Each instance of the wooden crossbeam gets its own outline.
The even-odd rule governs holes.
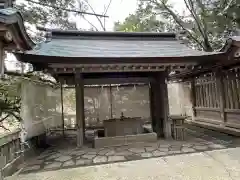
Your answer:
[[[155,63],[149,64],[140,64],[136,63],[134,64],[49,64],[49,67],[44,70],[44,71],[48,72],[59,73],[72,73],[79,72],[83,73],[96,72],[149,72],[164,71],[167,69],[179,71],[192,69],[195,64],[180,64],[182,63],[162,64]]]

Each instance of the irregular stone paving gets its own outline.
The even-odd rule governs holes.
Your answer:
[[[217,143],[212,141],[208,141],[200,138],[192,137],[184,141],[164,140],[160,140],[156,142],[152,143],[142,143],[134,144],[126,146],[103,148],[97,149],[84,147],[84,148],[79,149],[75,147],[65,149],[61,149],[57,147],[46,150],[41,155],[26,163],[26,167],[23,169],[22,173],[26,173],[34,171],[53,170],[77,166],[82,166],[98,164],[115,162],[132,160],[136,160],[146,158],[158,157],[170,155],[182,154],[213,150],[216,149],[223,149],[228,147],[228,144],[224,143]]]
[[[240,180],[240,155],[239,157],[240,148],[228,148],[219,150],[201,152],[189,154],[182,154],[174,156],[168,156],[156,158],[146,159],[135,161],[122,162],[110,164],[105,164],[93,166],[65,169],[61,169],[54,171],[49,171],[25,174],[19,174],[21,175],[7,177],[6,180],[81,180],[136,180],[134,179],[141,180]]]

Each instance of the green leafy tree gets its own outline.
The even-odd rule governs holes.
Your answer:
[[[17,72],[6,72],[9,74],[0,78],[0,131],[1,129],[10,130],[4,125],[8,124],[9,125],[13,124],[17,124],[22,121],[22,119],[20,115],[21,107],[21,87],[23,79],[27,79],[31,81],[36,81],[44,83],[53,87],[58,87],[58,84],[55,83],[49,80],[44,80],[43,74],[39,73],[35,73],[21,74]],[[41,103],[38,104],[41,105]]]
[[[202,50],[206,51],[210,51],[217,50],[222,47],[226,37],[233,35],[240,26],[240,0],[214,0],[216,1],[208,0],[184,0],[185,5],[188,13],[183,15],[178,12],[174,10],[174,5],[171,5],[168,0],[140,0],[140,3],[136,13],[127,17],[123,23],[119,23],[119,22],[115,24],[115,30],[126,31],[135,29],[136,31],[170,31],[172,30],[176,32],[180,30],[184,30],[185,34],[182,38],[188,42],[192,47]],[[154,26],[159,23],[158,28]],[[150,25],[151,28],[147,27],[146,24]],[[142,28],[135,28],[137,25]],[[155,17],[152,19],[148,17]],[[142,23],[146,21],[149,23]]]
[[[19,92],[20,84],[21,86],[19,79],[17,78],[9,77],[5,79],[2,78],[1,80],[0,87],[0,128],[7,130],[7,129],[3,124],[4,121],[8,121],[10,123],[16,121],[21,121],[20,112],[20,102],[21,100]]]
[[[156,14],[152,12],[151,6],[146,6],[145,8],[143,3],[141,3],[137,9],[135,13],[128,16],[123,23],[117,22],[115,24],[115,31],[120,31],[139,32],[145,32],[143,31],[152,32],[150,31],[160,32],[164,30],[164,27],[165,23],[157,18]]]
[[[69,16],[70,18],[71,13],[62,9],[71,9],[76,7],[74,6],[78,6],[82,8],[77,10],[83,10],[84,8],[74,0],[44,0],[40,1],[34,0],[26,0],[14,6],[18,9],[19,9],[23,16],[24,20],[32,25],[45,26],[52,26],[63,29],[69,28],[74,29],[76,29],[76,24],[69,21]],[[60,7],[59,9],[52,7]]]
[[[40,26],[45,27],[56,28],[66,30],[77,30],[76,22],[71,18],[74,17],[79,19],[83,19],[90,24],[91,28],[89,29],[95,31],[101,30],[105,30],[105,18],[111,4],[113,0],[110,0],[106,6],[104,4],[104,10],[101,14],[97,14],[91,3],[87,0],[33,0],[25,0],[15,4],[15,8],[17,8],[23,15],[24,20],[29,31],[31,31],[29,27],[34,26]],[[100,25],[101,29],[99,29],[91,22],[85,17],[90,15],[95,16],[95,17]],[[42,39],[38,37],[43,35],[39,33],[33,32],[33,37],[36,41],[36,37]]]

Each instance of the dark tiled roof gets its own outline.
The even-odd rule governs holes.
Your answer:
[[[23,18],[20,12],[14,8],[8,7],[9,8],[1,9],[0,10],[0,23],[6,26],[8,30],[12,34],[14,42],[17,46],[19,48],[15,48],[19,50],[20,49],[23,51],[32,49],[35,45],[28,35],[24,26],[24,23]]]
[[[13,8],[6,8],[4,9],[0,9],[0,14],[6,15],[10,16],[8,15],[13,15],[19,12],[15,9]]]
[[[188,47],[176,39],[175,34],[171,33],[137,33],[115,32],[90,32],[68,31],[52,31],[52,38],[50,42],[46,42],[41,44],[33,50],[25,52],[29,54],[47,56],[72,57],[105,57],[109,58],[120,57],[175,57],[198,56],[202,56],[206,55],[217,54],[218,53],[210,53],[194,50]]]

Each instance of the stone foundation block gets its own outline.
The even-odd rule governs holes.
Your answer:
[[[114,146],[119,146],[136,143],[141,142],[153,142],[157,141],[157,134],[153,132],[153,133],[140,134],[134,135],[119,136],[111,137],[96,137],[94,140],[94,147],[97,148],[107,147]]]

